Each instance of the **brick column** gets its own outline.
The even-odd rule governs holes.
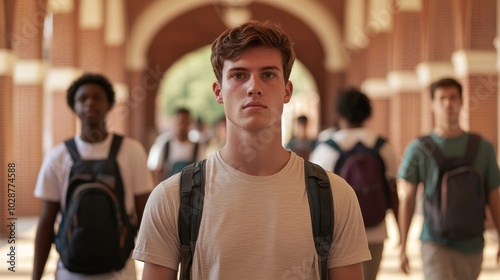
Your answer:
[[[494,51],[474,51],[458,50],[453,55],[453,64],[456,74],[463,86],[463,105],[460,122],[463,128],[470,131],[477,132],[493,143],[497,150],[498,136],[498,76],[496,62],[498,54]]]
[[[79,23],[78,24],[78,54],[77,65],[86,72],[104,73],[106,59],[105,55],[104,32],[104,5],[103,0],[94,0],[92,1],[79,1],[78,14]]]
[[[127,106],[127,101],[129,97],[125,76],[125,44],[125,32],[126,26],[124,17],[126,13],[124,6],[123,0],[107,0],[105,3],[104,39],[105,45],[105,65],[104,74],[112,81],[116,96],[115,104],[113,109],[108,115],[107,122],[108,128],[112,131],[124,134],[128,134],[128,128],[129,114]]]
[[[379,79],[369,79],[364,81],[361,89],[364,93],[368,95],[371,101],[372,109],[372,114],[371,118],[367,121],[366,126],[372,129],[385,137],[390,138],[390,101],[392,97],[391,90],[387,81],[384,77]]]
[[[420,86],[416,74],[411,71],[392,71],[388,76],[388,84],[394,94],[391,100],[390,109],[390,135],[391,135],[390,139],[398,156],[402,156],[408,143],[420,134],[420,109],[421,105]]]
[[[13,48],[18,58],[14,66],[13,79],[13,157],[16,162],[16,184],[23,187],[17,189],[17,215],[34,215],[39,214],[40,201],[33,198],[33,192],[39,170],[43,159],[42,140],[43,116],[43,80],[45,73],[45,65],[42,59],[42,48],[43,28],[46,11],[46,1],[16,1],[16,7],[14,15],[13,38]]]
[[[47,100],[45,114],[46,121],[45,126],[47,130],[44,144],[46,149],[48,149],[68,138],[73,137],[76,133],[77,119],[67,104],[66,99],[66,90],[74,79],[82,73],[81,70],[76,67],[79,50],[78,43],[78,15],[74,1],[53,1],[53,5],[51,6],[53,25],[50,56],[51,66],[47,71],[45,89]]]
[[[0,163],[4,171],[0,171],[0,181],[8,183],[7,170],[8,164],[14,161],[12,149],[13,120],[13,84],[12,80],[13,68],[13,64],[15,60],[15,56],[13,51],[11,42],[8,34],[12,34],[14,9],[14,2],[10,1],[0,0],[0,26],[0,103],[2,107],[0,111]],[[6,185],[0,192],[0,219],[5,222],[8,217],[7,212],[8,208],[7,199],[8,190]],[[6,236],[8,232],[8,228],[4,227],[0,227],[0,237]]]

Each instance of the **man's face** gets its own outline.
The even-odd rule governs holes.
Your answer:
[[[223,104],[228,122],[228,128],[234,126],[249,131],[255,130],[256,131],[276,125],[281,124],[280,122],[284,104],[289,102],[294,87],[290,81],[284,81],[281,53],[277,49],[266,47],[252,47],[242,52],[240,56],[232,60],[226,60],[223,66],[221,82],[216,81],[213,85],[213,90],[218,103]]]
[[[434,93],[434,98],[432,101],[432,109],[434,113],[435,119],[438,125],[452,125],[450,124],[458,125],[459,119],[460,110],[462,105],[462,99],[457,88],[452,86],[447,87],[441,87],[436,89]]]
[[[96,84],[88,83],[90,84],[85,84],[79,87],[74,97],[75,101],[74,106],[74,111],[77,115],[81,121],[83,126],[97,127],[98,126],[103,125],[106,115],[110,109],[110,105],[105,91],[100,85]]]
[[[190,127],[191,122],[190,115],[189,113],[185,112],[177,112],[176,115],[175,121],[176,125],[176,129],[177,135],[181,136],[185,136],[188,134]]]

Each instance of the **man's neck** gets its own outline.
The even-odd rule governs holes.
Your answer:
[[[103,141],[107,137],[109,133],[108,133],[107,129],[103,128],[82,128],[80,136],[83,141],[90,143],[97,143]]]
[[[232,137],[228,135],[226,143],[220,151],[221,157],[232,167],[246,174],[257,176],[267,176],[275,174],[281,170],[287,163],[290,158],[290,153],[283,148],[281,141],[281,135],[274,134],[270,140],[262,139],[254,135],[247,135],[244,137]]]
[[[458,124],[453,126],[447,127],[435,127],[433,131],[434,131],[434,133],[440,137],[445,138],[455,138],[463,134],[464,132],[460,127]]]

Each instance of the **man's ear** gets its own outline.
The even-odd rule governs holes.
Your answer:
[[[223,104],[223,98],[221,90],[221,86],[219,82],[220,81],[215,81],[212,86],[212,89],[216,100],[219,104]]]
[[[292,96],[293,90],[293,85],[291,81],[289,80],[288,80],[285,85],[285,89],[284,102],[285,104],[289,102]]]

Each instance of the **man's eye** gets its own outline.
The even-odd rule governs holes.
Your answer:
[[[272,72],[266,72],[261,75],[265,78],[272,78],[276,77],[276,74]]]
[[[235,79],[241,79],[245,77],[246,76],[242,73],[234,73],[231,77]]]

